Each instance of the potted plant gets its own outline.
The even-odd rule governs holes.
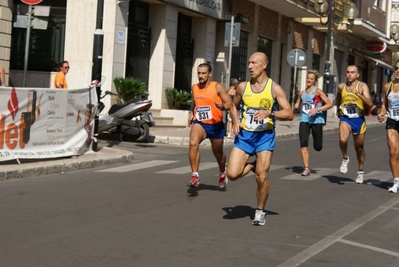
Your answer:
[[[127,102],[133,98],[140,98],[140,99],[145,97],[149,94],[146,87],[146,84],[139,79],[131,77],[116,77],[113,81],[117,90],[118,96],[118,101],[122,104],[123,104]]]
[[[192,102],[192,97],[190,93],[186,91],[182,90],[179,90],[175,88],[166,88],[165,91],[166,96],[172,101],[173,101],[173,109],[189,109],[190,106]]]

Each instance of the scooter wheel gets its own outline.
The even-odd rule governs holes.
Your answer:
[[[145,123],[140,126],[140,136],[134,136],[127,134],[124,135],[123,138],[124,141],[143,142],[145,142],[148,140],[149,134],[149,126]]]

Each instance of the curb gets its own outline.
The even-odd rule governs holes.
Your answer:
[[[26,178],[43,175],[61,173],[85,169],[91,169],[99,166],[118,163],[124,163],[132,161],[134,157],[133,153],[129,151],[113,148],[103,147],[98,152],[85,154],[77,157],[59,158],[48,160],[50,159],[43,159],[43,161],[30,162],[15,166],[14,164],[2,165],[0,173],[0,181],[23,178]]]

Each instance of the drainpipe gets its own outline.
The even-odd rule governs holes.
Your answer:
[[[103,22],[104,0],[97,0],[97,5],[96,28],[94,33],[93,56],[92,80],[96,80],[101,81],[102,71],[103,46],[104,33],[102,28]],[[98,115],[97,111],[95,115],[94,128],[94,137],[92,146],[92,150],[96,152],[97,150],[98,125]],[[96,87],[97,97],[97,102],[101,101],[100,100],[101,88],[101,83]]]

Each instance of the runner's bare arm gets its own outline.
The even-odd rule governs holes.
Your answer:
[[[387,106],[386,108],[387,102],[387,92],[389,88],[391,83],[389,82],[385,84],[383,90],[383,97],[381,105],[381,108],[379,113],[377,117],[377,118],[379,122],[383,122],[384,120],[385,115],[387,112]]]
[[[301,100],[301,98],[303,91],[301,91],[298,95],[296,102],[294,106],[294,109],[297,109],[295,110],[299,109],[300,104]]]
[[[340,115],[340,109],[342,94],[342,92],[344,84],[342,83],[340,84],[339,84],[337,88],[337,92],[336,96],[335,103],[337,109],[336,110],[336,115],[339,119]]]
[[[228,110],[230,109],[232,105],[232,101],[230,96],[229,95],[226,91],[224,86],[222,84],[218,83],[216,86],[216,90],[218,94],[222,100],[222,103],[220,103],[214,102],[217,107],[222,110]]]
[[[293,112],[290,104],[287,99],[284,89],[279,85],[275,83],[273,83],[272,91],[277,101],[280,108],[279,110],[274,112],[275,119],[278,120],[292,120],[293,118]]]
[[[242,100],[242,97],[244,90],[246,82],[241,82],[236,88],[236,92],[233,100],[233,104],[230,110],[230,114],[232,118],[232,128],[235,135],[239,135],[238,134],[240,130],[240,122],[237,115],[237,112],[240,107],[240,104]]]
[[[373,105],[372,100],[370,94],[369,88],[367,84],[363,82],[361,82],[359,87],[360,87],[358,92],[356,92],[356,96],[357,95],[361,98],[364,103],[370,107]]]

